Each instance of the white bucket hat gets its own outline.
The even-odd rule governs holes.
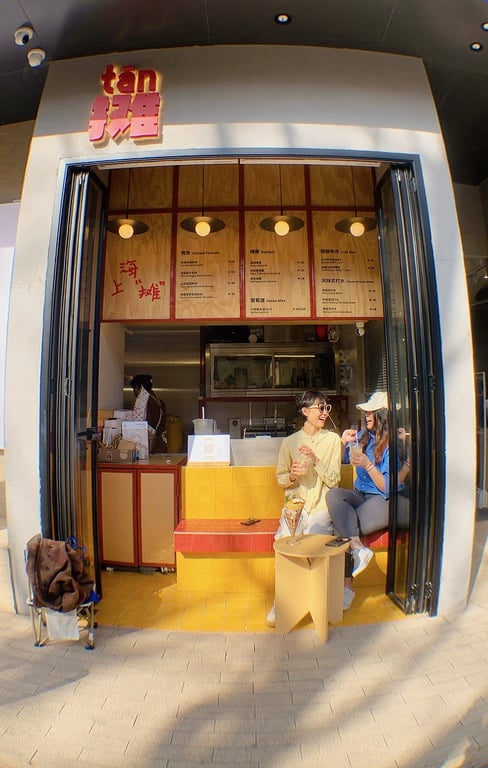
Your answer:
[[[372,394],[367,402],[358,404],[357,403],[356,408],[366,412],[371,412],[376,411],[380,409],[388,409],[388,396],[386,392],[377,392]]]

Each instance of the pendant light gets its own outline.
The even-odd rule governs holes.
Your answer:
[[[376,218],[358,216],[358,212],[357,208],[353,167],[351,166],[352,187],[353,193],[355,215],[342,220],[336,223],[335,228],[336,230],[358,237],[362,236],[365,232],[370,231],[376,228]]]
[[[280,236],[285,236],[290,232],[298,230],[304,226],[304,221],[297,217],[287,215],[283,213],[282,188],[282,179],[281,164],[279,170],[280,202],[280,215],[278,216],[267,217],[260,222],[260,226],[264,229],[275,233]]]
[[[210,216],[205,216],[204,209],[205,175],[205,165],[202,165],[202,215],[189,217],[183,220],[180,225],[185,230],[196,234],[201,237],[205,237],[212,233],[222,230],[225,226],[224,221],[216,217]]]
[[[107,224],[108,231],[118,235],[123,239],[130,239],[132,236],[142,234],[148,231],[148,226],[144,223],[138,220],[129,217],[128,212],[129,207],[130,187],[131,169],[129,168],[127,188],[126,211],[125,217],[111,220]]]

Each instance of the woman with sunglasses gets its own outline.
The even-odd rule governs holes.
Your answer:
[[[292,494],[299,496],[304,500],[303,512],[297,530],[297,535],[313,533],[334,534],[333,525],[327,509],[326,497],[329,489],[337,486],[340,478],[341,460],[341,440],[337,434],[325,428],[331,408],[323,394],[317,390],[308,390],[296,397],[296,406],[301,426],[296,432],[284,438],[281,444],[276,469],[276,476],[278,483],[285,491],[285,495]],[[290,535],[283,512],[274,539]],[[267,626],[274,626],[275,622],[274,604],[266,618]]]

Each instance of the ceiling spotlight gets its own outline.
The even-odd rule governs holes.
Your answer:
[[[19,46],[25,46],[29,43],[33,36],[33,29],[28,26],[21,26],[15,31],[14,35],[14,39],[15,43]]]
[[[46,57],[46,53],[43,49],[35,48],[28,51],[27,56],[28,62],[31,67],[35,68],[40,66],[44,61]]]
[[[284,12],[283,13],[279,13],[275,15],[274,20],[276,24],[281,25],[286,25],[292,22],[292,18],[288,13]]]
[[[472,42],[469,47],[474,52],[480,52],[482,49],[483,51],[483,45],[479,42]]]
[[[488,21],[487,23],[486,21],[481,24],[481,29],[484,31],[488,31]]]

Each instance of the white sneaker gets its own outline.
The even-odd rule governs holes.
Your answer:
[[[275,606],[274,603],[267,615],[266,618],[265,622],[267,626],[274,628],[276,619],[275,612]]]
[[[362,547],[357,549],[353,549],[351,552],[354,562],[354,567],[352,573],[352,577],[355,577],[361,573],[367,567],[373,556],[373,551],[366,547]]]
[[[346,610],[350,608],[355,598],[355,591],[348,587],[344,587],[343,604],[343,609]]]

